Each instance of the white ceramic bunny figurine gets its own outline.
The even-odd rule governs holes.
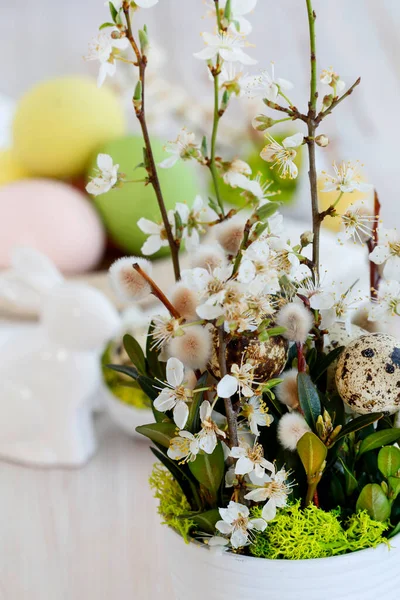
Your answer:
[[[64,281],[57,269],[47,257],[30,248],[18,248],[13,252],[11,269],[0,275],[0,294],[18,305],[31,308],[39,308],[40,320],[38,324],[13,335],[0,346],[0,457],[24,463],[47,466],[78,466],[84,464],[96,450],[96,443],[92,421],[92,400],[101,382],[99,353],[108,339],[114,335],[120,324],[118,313],[109,300],[99,291],[85,284]]]

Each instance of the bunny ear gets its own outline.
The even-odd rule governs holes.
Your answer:
[[[11,260],[11,270],[19,280],[40,294],[47,291],[63,280],[62,276],[52,261],[45,255],[33,248],[29,247],[17,247],[12,251]]]
[[[0,274],[0,297],[4,299],[13,306],[25,310],[36,313],[39,311],[42,301],[41,295],[27,284],[19,279],[19,278],[14,271],[9,270]]]
[[[19,247],[12,250],[11,263],[11,268],[0,275],[0,296],[15,306],[23,309],[37,312],[41,308],[43,294],[62,281],[63,279],[60,273],[50,259],[35,249],[27,247]]]

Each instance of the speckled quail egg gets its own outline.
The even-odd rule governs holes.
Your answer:
[[[256,336],[241,336],[230,340],[226,347],[226,361],[229,374],[232,365],[236,363],[240,366],[243,362],[249,362],[255,365],[254,374],[254,380],[262,383],[268,381],[273,378],[278,377],[286,365],[288,352],[288,341],[281,336],[274,336],[263,342],[259,341]],[[213,353],[209,364],[209,368],[213,375],[218,379],[220,378],[220,371],[218,357],[218,352],[219,344],[218,335],[214,334]]]
[[[351,342],[359,337],[368,333],[369,332],[356,325],[350,324],[346,326],[346,324],[342,322],[335,322],[329,329],[329,335],[325,337],[326,343],[324,350],[327,353],[341,346],[346,346]],[[331,363],[327,371],[327,391],[334,393],[336,390],[335,375],[338,361],[337,359]]]
[[[362,335],[348,345],[339,358],[336,373],[336,381],[337,389],[344,402],[355,412],[361,414],[368,414],[374,412],[383,412],[391,415],[400,409],[400,342],[390,335],[379,333]]]

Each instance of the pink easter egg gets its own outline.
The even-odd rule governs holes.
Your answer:
[[[105,234],[103,226],[95,210],[85,195],[71,186],[61,182],[43,179],[31,179],[14,182],[0,188],[0,268],[9,267],[12,248],[21,245],[31,246],[47,255],[64,274],[78,274],[94,268],[102,257],[105,246]]]

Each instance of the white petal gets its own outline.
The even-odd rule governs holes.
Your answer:
[[[219,304],[215,305],[207,304],[209,303],[205,303],[197,307],[196,311],[198,315],[201,319],[212,320],[217,318],[223,314],[223,308]]]
[[[239,475],[244,475],[249,473],[253,471],[254,467],[254,463],[247,457],[242,457],[240,458],[239,458],[235,466],[235,473]]]
[[[267,496],[267,492],[266,488],[262,487],[260,487],[260,488],[252,490],[245,495],[245,499],[251,500],[255,502],[261,502],[266,500]]]
[[[233,526],[223,520],[221,520],[217,522],[215,526],[217,530],[224,534],[228,535],[232,532],[233,528]]]
[[[173,167],[179,159],[179,155],[177,154],[175,154],[165,159],[158,164],[159,167],[165,169]]]
[[[384,276],[388,279],[400,280],[400,257],[395,256],[391,256],[387,261],[384,267]]]
[[[182,382],[184,377],[184,366],[182,362],[178,359],[173,357],[174,358],[169,358],[167,362],[166,373],[168,383],[172,386],[175,387],[179,386]]]
[[[145,255],[150,255],[156,253],[163,245],[162,241],[159,235],[150,235],[149,237],[142,246],[141,248],[141,252]]]
[[[175,406],[176,402],[175,398],[168,389],[164,389],[159,395],[154,402],[154,407],[159,411],[164,412],[171,409]]]
[[[182,401],[177,402],[173,411],[173,416],[175,424],[180,428],[178,429],[183,429],[186,424],[189,414],[189,410],[187,404]]]
[[[107,171],[112,170],[113,166],[113,161],[111,156],[107,154],[99,154],[97,157],[97,165],[100,170],[104,170]]]
[[[213,433],[212,431],[205,434],[206,435],[201,435],[199,445],[202,450],[208,454],[212,454],[214,451],[216,447],[217,443],[217,438],[214,431]]]
[[[266,529],[267,525],[266,520],[259,518],[257,519],[251,519],[250,523],[252,524],[255,529],[259,531],[263,531]]]
[[[208,400],[204,400],[206,401],[203,401],[200,407],[200,420],[203,422],[206,418],[210,416],[212,411],[210,402]]]
[[[237,391],[238,387],[238,382],[236,378],[230,375],[225,375],[222,379],[217,386],[217,395],[221,398],[229,398],[234,395]]]
[[[236,548],[240,548],[246,545],[248,541],[248,537],[247,533],[245,533],[240,529],[236,529],[232,535],[231,538],[231,543],[232,547]]]
[[[386,261],[389,257],[390,256],[390,252],[388,247],[383,245],[378,245],[369,256],[370,261],[374,262],[376,264],[381,264]]]
[[[212,59],[216,55],[218,51],[217,48],[208,46],[199,52],[193,54],[193,56],[199,59],[206,60]]]
[[[265,521],[270,521],[275,518],[276,514],[276,506],[274,502],[270,499],[265,505],[263,508],[262,512],[262,516]]]
[[[304,137],[303,133],[298,132],[292,136],[290,136],[286,138],[282,141],[282,144],[284,148],[295,148],[299,146],[303,143]]]
[[[139,228],[140,228],[142,232],[148,235],[158,235],[160,231],[160,226],[156,223],[148,219],[142,217],[138,220],[137,224]]]

